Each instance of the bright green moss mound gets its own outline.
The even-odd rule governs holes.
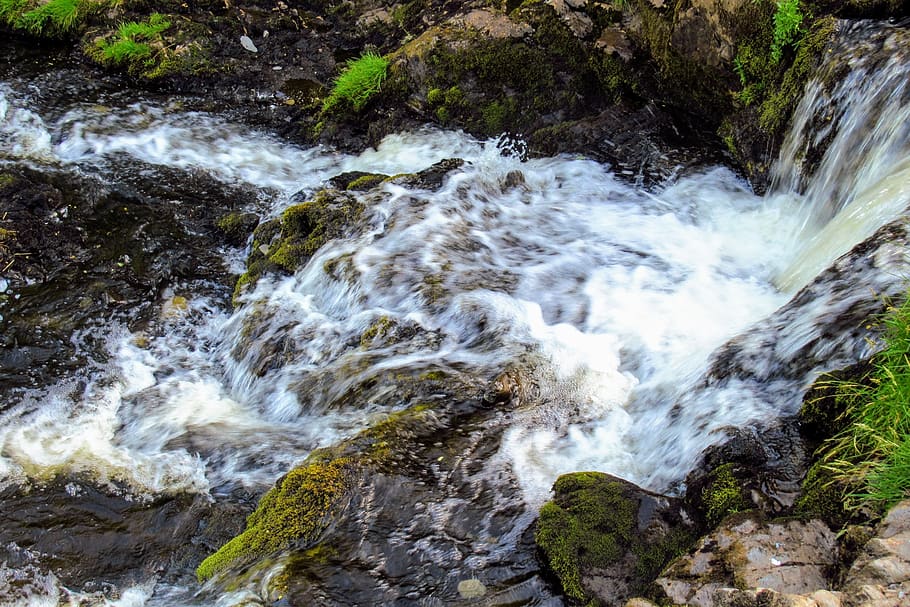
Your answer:
[[[639,527],[640,508],[646,494],[632,484],[599,472],[577,472],[559,477],[554,485],[554,499],[542,507],[535,538],[546,564],[559,580],[565,594],[571,601],[591,605],[600,603],[585,590],[582,578],[586,571],[619,566],[616,572],[625,577],[630,591],[639,594],[647,592],[648,587],[671,559],[686,551],[695,539],[692,527],[677,519],[661,532],[656,531],[669,522],[650,521],[644,530]],[[653,512],[646,511],[645,518],[653,517]]]
[[[291,471],[284,477],[261,499],[257,508],[248,518],[246,530],[228,542],[215,553],[204,560],[196,570],[198,580],[204,581],[238,563],[265,556],[293,545],[313,542],[324,529],[332,515],[337,512],[353,481],[355,466],[349,458],[340,458],[324,461],[315,453],[306,464]]]
[[[387,59],[372,52],[366,52],[359,58],[348,62],[345,69],[335,81],[333,90],[323,103],[323,111],[327,112],[342,106],[350,107],[355,111],[361,111],[373,97],[381,91],[381,86],[387,75],[389,63]]]
[[[550,568],[560,581],[567,597],[582,602],[588,598],[581,584],[581,569],[587,567],[602,567],[612,563],[622,556],[624,550],[632,541],[636,526],[637,504],[626,497],[623,484],[601,473],[579,472],[559,477],[554,486],[555,499],[542,507],[535,539]]]
[[[751,505],[745,498],[739,482],[733,475],[733,463],[719,466],[711,472],[708,484],[702,492],[702,500],[704,504],[706,520],[709,526],[714,527],[724,518],[728,515],[748,509]]]

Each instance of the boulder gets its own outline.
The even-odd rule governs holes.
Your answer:
[[[711,607],[721,602],[724,588],[762,588],[785,594],[806,594],[829,588],[828,573],[835,566],[837,555],[835,534],[822,522],[817,520],[804,521],[792,520],[765,522],[759,514],[748,513],[729,518],[712,533],[701,539],[693,552],[676,560],[656,582],[671,603],[705,607]]]
[[[558,579],[566,596],[575,601],[609,605],[621,605],[628,599],[643,591],[668,560],[686,548],[694,536],[694,527],[683,509],[681,500],[651,493],[619,478],[596,472],[580,472],[560,476],[554,485],[554,498],[541,509],[535,538],[545,564]]]

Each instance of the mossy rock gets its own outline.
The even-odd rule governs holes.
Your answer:
[[[342,516],[357,488],[372,475],[381,472],[396,474],[409,470],[418,475],[424,472],[426,461],[419,456],[421,445],[434,445],[446,419],[450,424],[461,415],[470,415],[480,401],[460,400],[467,390],[449,373],[441,372],[432,379],[424,378],[425,374],[395,378],[401,384],[400,397],[414,403],[405,409],[390,413],[353,437],[331,447],[314,451],[303,463],[286,474],[261,499],[256,509],[248,518],[245,530],[203,561],[196,570],[198,580],[204,581],[225,571],[266,559],[281,552],[328,555],[329,545],[313,552],[323,540],[323,534]],[[433,400],[419,400],[423,393],[432,393]]]
[[[367,191],[387,180],[389,176],[384,174],[363,172],[359,171],[351,171],[336,176],[328,181],[334,187],[340,190],[357,191]]]
[[[847,426],[849,421],[844,415],[854,404],[850,396],[843,394],[839,387],[845,382],[868,385],[872,368],[871,361],[863,361],[849,367],[824,374],[815,381],[804,397],[798,416],[802,432],[817,442],[833,437]]]
[[[211,28],[178,14],[163,14],[155,12],[149,15],[120,13],[117,20],[105,19],[105,23],[88,30],[82,41],[82,51],[91,60],[104,67],[125,71],[134,76],[147,80],[154,80],[173,75],[194,76],[210,73],[213,69],[210,62],[211,51],[207,46],[212,38]]]
[[[685,551],[695,538],[694,531],[684,520],[678,501],[647,492],[626,481],[599,472],[577,472],[559,477],[554,485],[554,499],[541,508],[535,539],[547,567],[557,578],[566,596],[575,604],[597,605],[604,604],[620,604],[626,599],[644,592],[670,560]]]
[[[216,222],[216,226],[227,238],[230,243],[236,246],[240,246],[244,244],[251,233],[255,229],[259,223],[259,218],[255,213],[239,212],[232,212],[223,216]]]
[[[290,207],[284,211],[280,219],[264,222],[254,231],[252,249],[247,261],[247,271],[238,279],[234,293],[235,306],[239,297],[265,273],[273,272],[290,274],[305,265],[318,249],[331,240],[344,236],[360,218],[364,210],[364,205],[351,195],[335,190],[328,189],[319,191],[313,199]]]
[[[744,494],[742,482],[734,476],[734,466],[731,462],[717,467],[708,476],[708,482],[702,491],[701,496],[706,521],[709,527],[715,527],[722,520],[731,514],[750,509],[752,505]]]
[[[334,516],[343,509],[343,501],[354,484],[358,470],[356,462],[347,458],[325,458],[324,452],[315,452],[304,464],[285,475],[260,501],[255,511],[248,517],[246,529],[201,563],[196,570],[198,580],[203,581],[239,563],[245,563],[295,545],[312,545]]]
[[[826,469],[823,463],[817,461],[810,469],[802,486],[802,494],[797,501],[795,507],[795,514],[808,518],[821,518],[833,529],[842,529],[851,519],[851,515],[844,507],[846,494],[858,487],[850,487],[840,482],[830,470]]]

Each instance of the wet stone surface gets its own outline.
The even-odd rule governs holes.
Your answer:
[[[222,299],[229,293],[229,273],[217,250],[227,244],[228,237],[214,226],[218,217],[226,211],[241,207],[252,199],[253,191],[224,186],[203,175],[134,165],[113,169],[124,178],[114,187],[96,179],[54,169],[38,170],[21,166],[4,166],[0,186],[0,227],[10,225],[0,246],[7,288],[0,295],[0,366],[8,375],[1,389],[41,385],[80,366],[86,351],[103,352],[103,344],[92,344],[93,337],[86,331],[99,321],[118,319],[133,330],[148,325],[165,292],[184,283],[201,281],[209,285],[205,290]]]

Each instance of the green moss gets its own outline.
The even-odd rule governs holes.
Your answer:
[[[16,177],[8,173],[0,173],[0,188],[4,188],[15,183]]]
[[[352,461],[346,458],[323,460],[318,452],[312,455],[303,466],[296,468],[283,477],[260,501],[255,511],[248,517],[246,530],[228,542],[215,553],[204,560],[196,570],[198,580],[203,581],[235,565],[266,556],[295,544],[305,544],[314,542],[341,506],[342,498],[349,492],[356,474],[356,467]]]
[[[429,90],[427,94],[427,102],[432,106],[440,105],[445,103],[445,94],[443,90],[439,88],[434,88]]]
[[[235,242],[243,242],[248,236],[250,231],[258,222],[257,216],[251,213],[237,212],[231,212],[221,217],[216,223],[216,227]]]
[[[317,250],[332,239],[339,238],[360,218],[364,205],[348,194],[332,190],[322,190],[310,201],[292,206],[285,210],[280,219],[263,223],[254,231],[252,248],[247,263],[247,271],[239,278],[234,291],[234,301],[236,306],[239,296],[263,274],[269,272],[293,273],[307,263]]]
[[[802,492],[795,505],[795,514],[809,518],[820,518],[826,522],[834,529],[839,529],[849,521],[849,513],[844,509],[845,497],[849,492],[849,487],[838,481],[831,470],[826,469],[823,464],[816,462],[810,469],[802,485]]]
[[[579,472],[559,477],[554,486],[555,499],[541,508],[535,539],[549,567],[559,580],[567,597],[582,602],[590,599],[581,583],[581,570],[587,567],[605,567],[619,559],[635,538],[637,505],[626,496],[623,484],[603,474],[591,472]]]
[[[816,21],[802,40],[793,63],[785,73],[781,82],[761,105],[760,125],[766,132],[777,132],[785,127],[793,110],[801,97],[806,83],[812,75],[825,48],[836,31],[836,18],[826,17]]]
[[[714,527],[724,518],[729,515],[750,508],[750,504],[743,494],[740,483],[733,474],[733,464],[729,463],[716,467],[709,476],[709,482],[702,492],[702,500],[704,504],[706,520],[709,526]]]
[[[362,176],[350,182],[346,187],[347,190],[356,191],[366,191],[384,182],[388,176],[383,174],[371,174]]]
[[[377,320],[361,335],[360,342],[361,347],[365,348],[369,348],[375,340],[385,337],[396,325],[395,319],[387,316],[382,316]]]

